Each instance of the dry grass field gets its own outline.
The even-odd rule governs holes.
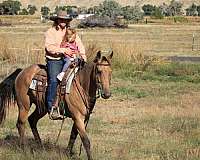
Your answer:
[[[142,24],[138,25],[132,25],[127,29],[91,29],[77,30],[87,48],[92,48],[105,50],[114,49],[112,89],[112,98],[108,100],[99,99],[95,108],[88,126],[88,132],[91,140],[93,156],[95,160],[199,160],[200,154],[200,64],[167,62],[157,56],[180,55],[189,55],[198,56],[200,51],[192,51],[192,36],[195,34],[197,44],[200,44],[200,26],[187,24],[171,25],[149,24],[147,25]],[[57,121],[50,121],[47,116],[40,121],[38,126],[44,145],[44,149],[39,149],[33,140],[33,136],[27,122],[26,131],[26,146],[24,151],[18,145],[18,134],[15,125],[17,117],[17,106],[10,109],[6,122],[0,130],[0,159],[13,160],[57,160],[68,160],[65,151],[69,137],[72,122],[69,118],[65,122],[58,144],[55,143],[58,132],[60,128],[61,122]],[[33,63],[44,63],[44,33],[51,24],[30,24],[23,25],[19,24],[12,27],[0,27],[0,49],[1,58],[8,61],[1,64],[0,77],[3,78],[8,74],[18,67],[24,67]],[[71,159],[86,159],[86,155],[83,150],[80,157],[78,156],[80,143],[79,137],[75,147],[76,155]],[[31,50],[35,48],[43,50]],[[13,50],[11,48],[20,48]]]

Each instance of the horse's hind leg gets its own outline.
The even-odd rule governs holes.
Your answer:
[[[32,132],[37,143],[42,144],[41,139],[38,132],[37,128],[37,124],[38,120],[42,118],[42,117],[46,115],[47,111],[46,110],[41,112],[40,114],[38,107],[37,109],[37,106],[35,110],[28,118],[28,119]]]
[[[26,94],[25,96],[19,98],[18,96],[17,99],[19,111],[18,118],[16,126],[17,126],[20,137],[20,145],[24,145],[25,139],[24,141],[25,129],[25,123],[28,117],[28,113],[30,108],[31,103],[30,105],[30,101],[29,98]]]

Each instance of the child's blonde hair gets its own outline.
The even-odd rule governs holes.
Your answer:
[[[66,32],[63,38],[62,42],[74,42],[76,38],[76,30],[71,28],[67,28],[66,31]]]

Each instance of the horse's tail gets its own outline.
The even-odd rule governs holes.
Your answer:
[[[9,107],[13,101],[14,103],[16,99],[15,92],[15,80],[18,75],[22,70],[23,69],[19,68],[17,69],[5,79],[0,83],[0,123],[1,125],[4,121],[6,117],[6,113],[9,108]]]

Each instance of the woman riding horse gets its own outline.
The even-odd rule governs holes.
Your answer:
[[[56,102],[56,96],[58,81],[57,76],[62,70],[64,63],[64,62],[63,58],[65,54],[70,55],[77,54],[75,50],[70,49],[69,47],[63,48],[60,47],[64,37],[67,32],[68,27],[69,28],[71,20],[72,20],[71,16],[68,15],[66,11],[59,11],[57,15],[58,16],[53,16],[49,18],[54,21],[54,23],[52,27],[45,33],[45,43],[46,57],[47,65],[48,77],[47,98],[48,113],[50,113],[50,119],[56,119],[60,118],[60,115],[57,109],[58,108]],[[86,61],[85,49],[80,39],[77,35],[75,41],[79,49],[81,58],[85,61]]]
[[[87,154],[89,160],[93,159],[92,158],[90,146],[90,142],[85,128],[96,102],[96,99],[100,96],[96,95],[98,89],[102,98],[106,99],[111,96],[110,89],[110,83],[112,70],[111,67],[111,61],[113,54],[112,52],[108,57],[102,56],[100,52],[98,52],[95,59],[91,62],[85,64],[83,68],[79,70],[72,84],[69,94],[65,94],[63,100],[65,109],[69,111],[71,119],[75,122],[73,124],[69,141],[67,148],[67,153],[72,154],[73,147],[78,134],[80,135],[82,142]],[[42,143],[37,128],[37,124],[39,120],[47,114],[47,109],[45,99],[39,98],[36,91],[29,88],[33,78],[36,74],[42,71],[42,69],[44,73],[45,71],[41,65],[34,64],[24,69],[18,69],[0,83],[0,125],[6,117],[6,113],[10,106],[11,102],[17,101],[19,112],[18,118],[16,126],[17,126],[20,137],[20,143],[22,147],[25,142],[25,124],[28,119],[32,132],[36,141],[40,144]],[[31,108],[32,104],[37,105],[34,111],[29,117],[28,115]]]

